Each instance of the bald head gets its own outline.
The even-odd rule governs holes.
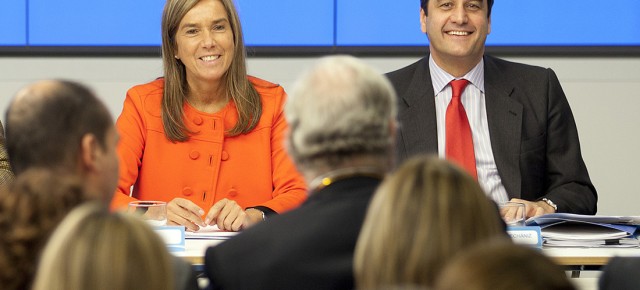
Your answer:
[[[34,83],[19,91],[10,105],[6,113],[6,134],[7,146],[10,162],[16,175],[32,167],[39,167],[69,171],[75,171],[77,167],[82,137],[88,134],[93,134],[101,146],[105,146],[107,133],[113,126],[113,121],[107,109],[94,95],[91,91],[84,86],[77,83],[66,81],[48,80]]]

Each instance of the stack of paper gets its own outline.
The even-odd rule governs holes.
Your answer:
[[[527,225],[537,225],[541,227],[542,236],[545,246],[568,247],[639,247],[640,243],[636,237],[635,233],[640,223],[640,217],[602,216],[580,215],[574,214],[556,213],[544,215],[527,220]]]
[[[235,236],[238,232],[225,231],[221,230],[215,225],[211,225],[209,226],[200,228],[197,232],[191,232],[187,231],[184,236],[188,239],[221,239],[225,240]]]

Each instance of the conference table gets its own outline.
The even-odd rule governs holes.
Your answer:
[[[567,269],[573,271],[575,276],[575,271],[588,270],[597,270],[606,265],[609,259],[615,256],[640,256],[640,248],[615,248],[611,247],[603,248],[595,248],[543,247],[542,252],[558,264],[567,267]],[[186,239],[185,244],[185,251],[173,252],[174,255],[181,257],[196,267],[201,266],[205,263],[203,257],[207,247],[216,245],[224,241],[219,239]]]

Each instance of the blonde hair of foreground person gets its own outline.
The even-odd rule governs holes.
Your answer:
[[[532,248],[504,241],[499,243],[485,243],[479,244],[463,252],[454,259],[443,270],[436,284],[435,290],[456,290],[460,289],[471,290],[509,290],[513,289],[526,290],[576,290],[569,280],[563,269],[537,250]]]
[[[43,253],[34,284],[34,290],[63,290],[74,289],[111,290],[131,289],[142,290],[168,290],[173,288],[173,276],[169,254],[164,243],[144,221],[122,213],[109,213],[105,207],[97,204],[86,204],[72,211],[53,234]]]
[[[422,156],[408,160],[391,176],[387,177],[376,193],[368,210],[366,218],[356,246],[354,261],[356,285],[358,289],[375,289],[404,286],[421,287],[432,287],[440,271],[447,261],[462,249],[478,242],[499,236],[506,238],[505,226],[500,217],[496,206],[485,194],[475,180],[460,169],[444,160],[433,157]]]

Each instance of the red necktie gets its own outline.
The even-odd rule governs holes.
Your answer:
[[[445,153],[447,159],[461,166],[472,176],[477,179],[476,163],[475,159],[472,135],[466,112],[461,101],[461,95],[468,83],[469,80],[461,79],[451,81],[452,93],[452,99],[447,108],[446,115],[446,145]]]

